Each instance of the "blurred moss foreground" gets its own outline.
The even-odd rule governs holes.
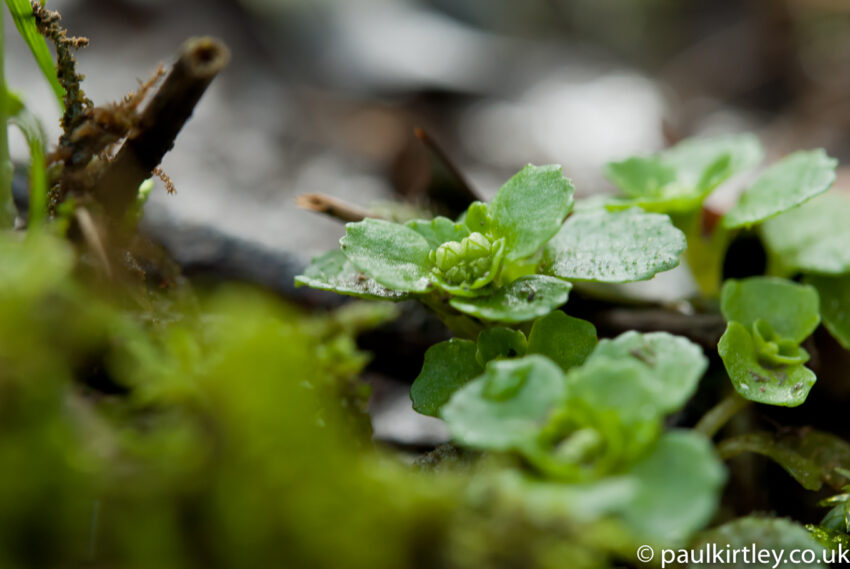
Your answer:
[[[199,302],[187,293],[116,292],[81,277],[74,251],[64,242],[42,234],[23,239],[0,235],[0,567],[79,567],[142,568],[197,567],[336,568],[607,567],[612,549],[626,551],[619,530],[606,523],[543,522],[531,518],[514,499],[493,500],[476,482],[487,475],[462,467],[419,470],[373,448],[363,407],[366,394],[355,380],[366,359],[356,351],[350,334],[363,322],[356,309],[322,318],[309,317],[254,291],[229,288]]]

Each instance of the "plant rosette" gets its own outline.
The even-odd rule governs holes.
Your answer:
[[[474,202],[457,221],[442,217],[427,220],[415,219],[402,224],[379,219],[367,219],[346,225],[346,233],[340,241],[340,249],[315,258],[303,274],[296,278],[296,284],[363,298],[399,301],[412,298],[423,301],[447,321],[462,315],[490,322],[517,323],[540,318],[566,302],[574,280],[619,283],[646,279],[677,266],[686,240],[666,215],[643,212],[637,208],[612,213],[603,209],[572,213],[574,188],[558,166],[527,166],[502,186],[491,203]]]

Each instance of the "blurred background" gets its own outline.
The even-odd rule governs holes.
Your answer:
[[[845,162],[850,148],[850,2],[840,0],[378,0],[50,0],[49,7],[60,10],[71,33],[92,39],[78,58],[86,92],[96,105],[120,98],[162,62],[168,64],[181,43],[190,36],[210,34],[225,40],[232,50],[232,63],[207,93],[163,165],[179,191],[175,197],[156,191],[147,215],[184,225],[198,223],[295,255],[301,260],[335,246],[344,229],[338,222],[298,210],[293,199],[301,193],[320,192],[366,207],[375,201],[415,197],[430,183],[429,153],[412,132],[422,126],[481,195],[489,198],[504,180],[528,162],[561,164],[582,195],[612,190],[600,172],[606,161],[654,151],[692,134],[756,131],[774,157],[791,149],[821,146]],[[24,44],[14,33],[6,33],[9,82],[44,119],[52,140],[59,137],[59,111]],[[17,140],[17,156],[27,158],[23,140]]]
[[[614,190],[601,173],[605,162],[653,152],[689,136],[749,131],[759,134],[771,160],[795,149],[822,147],[846,164],[850,157],[850,2],[842,0],[375,0],[50,0],[72,34],[90,37],[92,44],[77,55],[88,96],[98,105],[121,98],[162,63],[169,65],[182,42],[194,35],[214,35],[224,40],[233,52],[230,65],[211,86],[162,165],[178,192],[168,196],[159,181],[144,218],[153,236],[168,246],[187,274],[208,273],[260,283],[300,301],[326,306],[339,298],[292,287],[293,277],[312,256],[335,247],[344,230],[341,222],[297,208],[296,195],[321,192],[364,209],[381,200],[420,203],[424,193],[440,181],[434,153],[413,132],[422,128],[480,197],[490,198],[506,179],[528,162],[561,164],[581,196]],[[444,338],[446,331],[414,306],[405,308],[401,332],[416,330],[414,339],[392,328],[361,339],[361,346],[376,355],[367,377],[373,387],[372,416],[376,439],[428,447],[448,438],[441,422],[415,414],[410,407],[407,384],[417,375],[425,347]],[[44,122],[52,140],[59,138],[59,111],[52,94],[7,17],[7,78]],[[648,283],[653,293],[666,288],[675,299],[687,296],[690,276],[682,269]],[[720,209],[736,194],[734,184],[715,193],[706,205]],[[24,162],[28,155],[23,139],[13,139],[13,153]]]

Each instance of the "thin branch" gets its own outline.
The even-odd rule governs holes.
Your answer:
[[[223,43],[211,38],[195,38],[187,41],[182,47],[179,58],[143,113],[137,128],[128,138],[94,186],[92,193],[113,222],[123,220],[125,213],[136,200],[138,188],[144,180],[150,177],[166,153],[171,149],[178,134],[191,115],[196,105],[211,82],[229,61],[229,51]]]
[[[303,194],[296,197],[296,204],[301,208],[306,210],[324,214],[343,222],[357,222],[369,217],[379,217],[368,212],[358,207],[344,202],[335,198],[322,194]]]

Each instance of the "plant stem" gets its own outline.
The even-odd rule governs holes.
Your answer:
[[[5,40],[4,27],[5,16],[0,8],[0,230],[14,227],[15,211],[12,195],[11,185],[12,179],[12,166],[8,141],[8,110],[9,106],[5,76],[4,61],[4,44]]]
[[[432,310],[449,330],[456,336],[468,339],[475,340],[484,329],[484,325],[470,317],[457,313],[439,298],[435,297],[424,297],[420,299],[423,304]]]
[[[711,299],[719,297],[722,280],[723,263],[727,249],[731,240],[731,234],[719,223],[707,236],[703,230],[701,209],[689,214],[671,216],[675,225],[684,232],[687,240],[687,248],[685,252],[685,257],[703,298]]]
[[[750,404],[750,401],[733,392],[705,414],[693,429],[711,438],[735,415]]]

